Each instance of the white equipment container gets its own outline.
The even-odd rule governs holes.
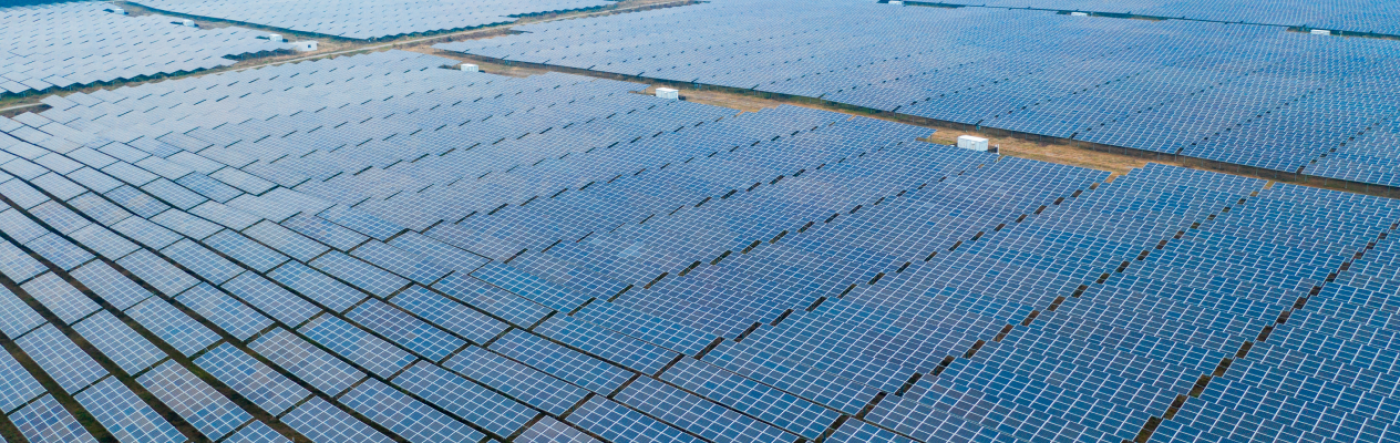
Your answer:
[[[1331,31],[1329,30],[1313,29],[1314,30],[1310,30],[1310,34],[1317,35],[1331,35]]]
[[[473,64],[464,63],[460,65],[459,69],[464,72],[480,72],[479,65]]]
[[[268,39],[273,42],[285,42],[285,39],[279,34],[268,34]]]
[[[318,42],[314,41],[300,41],[292,43],[294,50],[300,52],[310,52],[318,50]]]
[[[1089,14],[1085,12],[1072,12],[1068,15],[1072,16],[1079,17],[1087,17]]]
[[[674,100],[679,100],[679,91],[675,89],[667,88],[656,88],[656,96],[660,98]]]
[[[196,28],[199,26],[192,20],[186,19],[182,21],[182,25],[186,27]]]
[[[988,149],[988,140],[984,138],[967,135],[958,136],[957,145],[960,148],[969,149],[981,152],[986,152]]]
[[[124,9],[120,8],[113,8],[111,11],[112,13],[120,15],[127,15],[127,13]]]
[[[904,2],[900,0],[892,0],[887,3],[894,6],[903,6]]]

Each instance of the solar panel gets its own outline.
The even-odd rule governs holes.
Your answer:
[[[800,4],[777,1],[726,1],[569,21],[552,21],[518,26],[519,35],[437,44],[436,48],[517,62],[537,63],[617,74],[802,97],[927,118],[977,129],[985,126],[1024,134],[1266,169],[1394,186],[1391,131],[1377,130],[1376,123],[1393,124],[1388,104],[1394,100],[1386,86],[1394,70],[1356,61],[1366,57],[1395,58],[1395,47],[1374,39],[1337,39],[1284,30],[1288,27],[1348,30],[1347,34],[1393,35],[1400,31],[1376,21],[1394,14],[1372,8],[1358,15],[1354,5],[1281,2],[1264,7],[1235,1],[1221,3],[1141,1],[1123,2],[1007,1],[951,3],[972,6],[897,8],[884,3],[837,0]],[[1070,16],[1068,11],[1101,12],[1105,19]],[[772,17],[786,17],[780,24],[769,23]]]
[[[58,399],[61,412],[88,410],[96,438],[206,438],[212,441],[356,440],[652,441],[974,441],[1129,440],[1159,422],[1154,438],[1339,438],[1327,425],[1373,440],[1389,439],[1386,410],[1355,399],[1391,395],[1388,350],[1393,225],[1400,206],[1388,200],[1154,163],[1121,175],[924,143],[927,128],[790,106],[747,113],[635,94],[641,85],[560,74],[515,78],[440,69],[446,60],[414,53],[385,51],[66,96],[61,115],[0,120],[22,148],[3,148],[16,164],[1,186],[102,167],[144,186],[75,179],[82,192],[46,185],[4,194],[14,205],[1,212],[3,273],[22,290],[0,293],[0,328],[17,346],[9,369],[0,361],[0,387],[18,396],[5,412],[26,437],[43,385],[78,393]],[[1269,434],[1235,432],[1267,415]],[[157,418],[189,423],[176,437]]]
[[[106,5],[98,3],[59,3],[0,8],[0,22],[11,31],[1,44],[5,49],[4,64],[7,68],[0,72],[0,92],[7,94],[29,94],[136,77],[167,75],[235,64],[233,57],[290,49],[287,44],[257,38],[259,34],[243,28],[224,28],[216,30],[202,30],[171,23],[172,18],[159,15],[140,15],[112,14]],[[171,64],[191,57],[210,58],[197,67],[182,67]],[[65,100],[52,102],[64,105],[73,103]],[[37,125],[46,121],[30,120]]]
[[[86,408],[94,413],[94,417],[108,429],[120,441],[181,442],[185,437],[172,425],[138,397],[133,392],[114,377],[108,377],[75,396],[76,400]]]
[[[164,0],[149,0],[142,3],[148,7],[191,15],[212,17],[304,32],[349,38],[370,40],[404,35],[474,28],[492,24],[512,22],[519,16],[601,7],[606,3],[596,0],[553,0],[523,4],[503,1],[467,2],[445,0],[437,1],[417,1],[403,0],[385,3],[349,1],[314,6],[276,0],[264,0],[237,7],[214,1],[179,2]]]
[[[170,406],[173,411],[210,438],[219,439],[251,418],[247,413],[198,378],[191,372],[171,360],[140,376],[138,381],[154,395]]]

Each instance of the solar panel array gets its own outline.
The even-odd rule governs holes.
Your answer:
[[[1387,136],[1397,120],[1395,84],[1400,46],[1389,40],[1313,36],[1272,27],[1181,21],[1152,21],[1075,17],[1042,11],[987,9],[896,8],[888,5],[837,0],[811,2],[719,0],[700,5],[586,19],[531,24],[517,28],[525,33],[489,39],[439,44],[437,48],[511,60],[810,97],[940,120],[1268,169],[1400,187],[1395,139]]]
[[[1222,375],[1211,381],[1198,398],[1187,399],[1179,412],[1160,427],[1153,441],[1394,441],[1400,438],[1400,403],[1396,400],[1395,336],[1395,204],[1391,200],[1343,196],[1330,192],[1291,188],[1269,200],[1261,215],[1277,220],[1289,218],[1314,225],[1293,231],[1289,247],[1269,250],[1246,247],[1263,264],[1295,279],[1277,279],[1294,288],[1267,303],[1286,306],[1276,318],[1256,317],[1269,326],[1256,336],[1254,330],[1244,337],[1255,341],[1246,353],[1236,356]],[[1303,261],[1336,266],[1331,273],[1314,272],[1304,277]],[[1281,214],[1289,206],[1315,215],[1307,218]],[[1236,221],[1230,230],[1258,229]],[[1344,214],[1336,210],[1338,203],[1355,211]],[[1233,310],[1240,313],[1247,304],[1240,303]],[[1286,233],[1281,228],[1264,235]]]
[[[1157,17],[1227,22],[1278,25],[1400,36],[1400,2],[1387,1],[1326,0],[1318,1],[1287,0],[1262,3],[1242,0],[1212,1],[1190,0],[1185,1],[1145,0],[1110,1],[1090,0],[951,0],[932,3],[1010,8],[1030,8],[1066,11],[1083,11]]]
[[[917,142],[927,129],[791,106],[748,113],[636,94],[644,85],[560,74],[515,78],[442,69],[453,61],[416,53],[388,51],[46,98],[52,110],[0,120],[0,306],[1,431],[13,429],[31,442],[117,441],[474,441],[557,442],[1038,441],[1130,439],[1242,348],[1251,350],[1160,427],[1157,437],[1252,441],[1311,432],[1342,442],[1396,438],[1391,361],[1377,357],[1389,336],[1390,252],[1400,202],[1153,164],[1106,184],[1108,173]],[[1294,402],[1276,410],[1240,400],[1240,388]],[[1286,386],[1345,386],[1323,404]],[[1267,417],[1280,433],[1240,437],[1254,417]],[[1335,363],[1297,363],[1304,352]]]
[[[237,61],[226,57],[289,49],[287,44],[258,38],[261,34],[235,27],[204,30],[180,26],[172,18],[158,15],[128,16],[107,12],[113,6],[104,2],[77,2],[21,7],[0,7],[0,28],[5,29],[0,39],[0,96],[48,91],[55,89],[189,72],[231,65]]]
[[[611,4],[613,0],[471,0],[345,0],[323,1],[281,0],[255,0],[235,2],[219,0],[144,0],[136,3],[158,10],[248,23],[297,31],[364,40],[430,32],[470,28],[512,22],[521,16],[595,8]]]

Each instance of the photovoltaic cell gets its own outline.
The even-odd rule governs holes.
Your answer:
[[[411,354],[341,319],[325,314],[312,320],[298,329],[310,339],[329,349],[337,354],[382,377],[390,377],[415,360]]]
[[[473,346],[466,349],[444,364],[445,367],[523,401],[535,407],[556,415],[561,415],[580,402],[588,395],[587,391],[524,365],[482,348]]]
[[[21,285],[22,290],[29,294],[65,322],[71,324],[100,309],[98,305],[77,289],[70,285],[54,273],[46,273]]]
[[[105,312],[101,312],[74,325],[73,329],[90,342],[100,351],[128,373],[133,374],[141,372],[167,356],[147,340],[112,314]]]
[[[390,305],[375,299],[370,299],[347,313],[347,318],[407,349],[432,361],[441,361],[467,343],[451,335],[447,332],[412,316]]]
[[[349,256],[338,252],[330,252],[321,256],[310,264],[318,269],[343,280],[356,287],[361,288],[381,297],[387,297],[407,285],[408,281],[391,273]]]
[[[275,415],[287,410],[312,394],[308,391],[232,345],[224,344],[200,356],[195,363],[216,378],[267,411]]]
[[[270,278],[296,291],[336,312],[342,312],[368,296],[351,287],[339,282],[327,275],[300,263],[294,262],[289,262],[267,274]]]
[[[259,421],[252,421],[244,427],[222,441],[226,443],[278,443],[289,442],[290,440],[278,433],[267,425]]]
[[[268,280],[253,273],[243,273],[222,285],[225,290],[287,325],[297,326],[321,311],[316,306]]]
[[[41,443],[91,442],[97,442],[52,396],[46,395],[11,415],[10,419],[24,436],[32,442]]]
[[[152,253],[148,251],[142,250],[131,254],[117,261],[119,265],[159,291],[168,295],[175,295],[190,287],[198,284],[199,280]],[[123,286],[122,291],[134,291]]]
[[[291,427],[314,441],[321,442],[353,441],[362,442],[392,442],[393,440],[354,418],[354,417],[317,397],[313,397],[286,415],[281,419]]]
[[[189,371],[173,361],[168,362],[139,377],[140,383],[175,412],[210,438],[218,440],[252,417],[228,399],[224,397]]]
[[[80,393],[74,397],[120,442],[182,442],[186,439],[177,429],[146,404],[133,392],[114,377],[107,378]]]
[[[167,302],[158,298],[150,298],[126,311],[127,315],[166,342],[173,346],[186,356],[190,356],[211,346],[221,339],[218,335],[182,312]]]
[[[521,404],[493,392],[480,385],[425,362],[420,361],[394,378],[393,382],[420,397],[472,423],[498,435],[511,435],[536,416],[537,412]]]
[[[176,300],[208,319],[219,325],[221,329],[244,341],[273,324],[271,320],[239,301],[207,284],[203,283],[187,290],[179,295]]]
[[[45,325],[17,339],[16,343],[58,383],[67,391],[72,393],[89,385],[108,373],[101,366],[52,325]]]
[[[278,329],[259,338],[250,345],[251,349],[323,392],[332,395],[336,395],[344,391],[357,381],[363,379],[365,375],[342,361],[319,349],[302,339],[283,329]]]
[[[473,342],[480,344],[485,343],[499,335],[508,328],[506,324],[458,302],[419,286],[411,286],[389,300],[392,304],[408,312],[418,316],[446,330]]]
[[[27,402],[45,393],[44,389],[11,355],[0,355],[0,400],[4,400],[0,405],[0,412],[10,413]]]
[[[486,437],[465,424],[374,379],[370,379],[356,387],[342,397],[342,401],[349,407],[410,441],[424,443],[450,441],[478,441]]]

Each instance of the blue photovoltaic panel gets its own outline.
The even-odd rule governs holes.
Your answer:
[[[46,395],[32,403],[10,415],[9,418],[24,436],[32,442],[41,443],[82,442],[97,442],[77,421],[68,411],[51,396]]]
[[[0,213],[12,250],[3,272],[25,291],[9,295],[1,328],[19,347],[5,388],[22,398],[8,406],[12,423],[43,393],[28,374],[79,394],[62,412],[88,410],[104,432],[165,432],[140,405],[158,400],[211,440],[234,441],[438,441],[797,441],[946,441],[1132,440],[1170,410],[1152,439],[1392,440],[1387,399],[1392,392],[1387,343],[1398,205],[1385,199],[1151,163],[1108,181],[1107,172],[923,143],[930,129],[789,105],[750,113],[635,94],[643,85],[554,73],[518,78],[440,69],[457,62],[415,53],[384,51],[45,98],[50,110],[0,120],[0,187],[15,206]],[[690,60],[686,70],[729,66],[731,79],[762,81],[769,57],[794,55],[764,90],[802,85],[842,91],[828,97],[899,96],[904,81],[954,86],[962,97],[930,97],[909,108],[971,116],[1027,106],[998,120],[1030,125],[1046,110],[1148,80],[1161,100],[1188,100],[1278,75],[1299,50],[1273,31],[1233,25],[1213,34],[1185,32],[1206,24],[1079,20],[1033,11],[920,10],[818,2],[812,13],[854,10],[883,25],[923,30],[911,40],[929,51],[902,57],[884,40],[843,36],[844,15],[816,31],[767,38],[786,49]],[[740,5],[727,1],[602,18],[538,23],[528,41],[561,32],[603,32],[625,47],[634,28],[661,32],[655,42],[693,38],[679,21],[728,12],[726,26],[779,10],[776,0]],[[656,57],[654,63],[755,46],[734,32],[708,35],[719,46]],[[605,49],[585,41],[541,56],[569,60],[665,49]],[[1199,49],[1258,42],[1270,65],[1240,64],[1239,52]],[[128,185],[73,178],[82,191],[45,176],[103,169]],[[803,77],[827,53],[890,58],[856,60]],[[869,87],[840,83],[882,69],[900,78]],[[1319,91],[1311,107],[1342,100],[1327,86],[1279,86]],[[944,13],[968,19],[942,27],[915,26]],[[75,242],[103,256],[94,260],[46,238]],[[1160,92],[1171,78],[1195,78],[1175,95]],[[86,264],[50,275],[37,261]],[[1178,403],[1208,373],[1213,381],[1200,395]],[[98,360],[126,372],[112,382]],[[288,426],[268,426],[259,408]],[[1355,115],[1384,123],[1375,109]]]
[[[346,405],[376,422],[413,442],[476,441],[486,437],[465,424],[450,417],[376,380],[371,379],[351,390],[341,399]]]
[[[206,284],[201,284],[180,294],[176,300],[203,316],[213,321],[223,329],[241,340],[245,341],[273,324],[271,320],[239,301],[213,287]]]
[[[281,287],[264,277],[249,273],[244,273],[223,284],[222,288],[256,308],[287,325],[297,326],[321,311],[316,306]]]
[[[0,398],[5,401],[0,406],[0,412],[9,413],[31,400],[43,394],[45,390],[39,384],[14,358],[8,355],[2,355],[0,359],[0,384],[0,391],[4,392]]]
[[[236,432],[222,441],[229,443],[276,443],[291,442],[287,438],[279,434],[267,425],[259,421],[252,421]]]
[[[239,274],[243,269],[205,247],[186,239],[165,248],[161,251],[175,262],[189,269],[196,274],[216,284],[221,284]]]
[[[179,431],[139,398],[129,389],[114,377],[107,378],[75,396],[76,400],[94,414],[95,418],[107,428],[119,442],[181,442],[186,439]]]
[[[173,361],[168,362],[142,375],[138,380],[147,390],[160,399],[175,412],[210,438],[217,439],[221,438],[252,417],[189,371]]]
[[[288,45],[255,38],[258,34],[242,28],[225,28],[206,30],[181,26],[169,17],[157,15],[137,16],[111,13],[108,5],[97,3],[59,3],[0,8],[0,23],[11,32],[0,44],[9,49],[3,59],[6,69],[0,70],[0,94],[22,94],[148,76],[166,75],[232,65],[234,61],[223,57],[286,49]],[[73,41],[80,36],[94,40]],[[60,106],[71,102],[55,101]],[[133,52],[133,47],[146,48]]]
[[[132,374],[139,373],[167,356],[134,330],[109,313],[101,312],[73,325],[73,329],[116,363],[125,371]]]
[[[382,377],[388,378],[415,360],[411,354],[341,319],[327,315],[322,315],[302,326],[299,331],[311,340],[316,342],[337,354]]]
[[[76,288],[72,286],[53,273],[46,273],[21,285],[22,290],[37,300],[46,308],[66,323],[72,324],[101,308]]]
[[[1393,91],[1386,86],[1397,70],[1365,61],[1400,57],[1396,47],[1377,39],[1341,39],[1288,31],[1278,26],[1397,36],[1395,5],[1367,7],[1361,14],[1356,3],[1283,1],[1263,7],[1238,0],[1224,2],[1143,0],[1120,2],[1045,0],[992,0],[955,8],[897,7],[885,2],[830,0],[815,2],[722,0],[694,6],[518,26],[519,34],[498,38],[437,44],[440,49],[509,60],[812,98],[978,127],[987,127],[1124,148],[1388,186],[1400,184],[1395,172]],[[1060,11],[1108,12],[1111,17],[1075,17]],[[1121,14],[1156,18],[1152,20],[1123,20]]]
[[[534,324],[550,313],[550,309],[465,274],[453,273],[432,287],[462,302],[505,320],[517,326],[526,327]],[[411,287],[403,293],[410,294],[415,290]]]
[[[498,435],[511,435],[537,415],[535,411],[522,404],[504,397],[468,380],[424,362],[418,362],[394,378],[393,382],[416,395]]]
[[[573,414],[571,420],[582,428],[609,440],[634,441],[647,441],[698,442],[704,441],[640,413],[626,408],[619,404],[601,397],[593,397]]]
[[[16,343],[66,391],[74,392],[91,384],[108,373],[100,365],[52,325],[46,325],[19,338]]]
[[[565,423],[549,417],[544,417],[522,433],[515,441],[527,443],[589,443],[599,441]]]
[[[466,305],[419,286],[411,286],[390,299],[391,303],[407,312],[422,318],[452,333],[478,344],[485,343],[498,336],[508,328],[506,324]]]
[[[15,294],[6,288],[0,288],[0,308],[7,314],[0,317],[0,331],[11,337],[18,337],[44,324],[45,320],[40,314],[31,308]]]
[[[315,441],[328,441],[393,442],[393,440],[382,434],[343,411],[336,408],[318,397],[314,397],[287,414],[282,419],[289,426]]]
[[[212,17],[304,32],[367,40],[413,34],[479,27],[485,25],[512,22],[519,16],[599,7],[607,4],[600,0],[551,0],[527,3],[494,0],[482,2],[467,2],[456,0],[421,2],[402,0],[383,2],[348,2],[338,3],[327,8],[262,0],[235,7],[220,2],[206,0],[192,1],[148,0],[142,3],[152,8],[185,14]]]
[[[296,262],[290,262],[267,274],[270,278],[300,293],[334,311],[341,312],[349,308],[367,296],[352,287],[348,286],[317,270]]]
[[[361,288],[381,297],[387,297],[408,284],[408,281],[391,273],[349,256],[336,252],[328,252],[309,264],[356,287]]]
[[[269,413],[278,414],[290,408],[311,394],[308,391],[232,345],[226,344],[209,351],[195,360],[195,363],[235,391],[257,404]]]
[[[378,300],[370,299],[346,314],[347,318],[407,349],[432,361],[441,361],[449,355],[464,346],[466,342],[450,335],[447,331],[440,329],[414,317],[410,314]]]
[[[326,393],[339,394],[356,382],[364,378],[364,374],[347,364],[337,359],[330,354],[313,346],[308,342],[283,329],[278,329],[263,336],[251,344],[250,348],[277,364],[312,386]]]
[[[221,339],[218,335],[169,303],[158,298],[150,298],[126,311],[127,315],[188,357],[211,346]]]
[[[490,345],[490,349],[505,356],[531,366],[544,372],[597,393],[610,393],[632,376],[629,371],[530,334],[516,331],[511,331]]]
[[[560,416],[586,397],[588,392],[583,389],[487,350],[474,346],[464,350],[443,365],[448,368],[466,376],[521,400],[535,407]]]
[[[149,251],[142,250],[131,254],[117,261],[119,265],[157,290],[172,296],[181,292],[199,283],[198,279]],[[113,283],[114,286],[123,286],[120,291],[136,291],[118,283]],[[108,278],[105,274],[102,278]]]

